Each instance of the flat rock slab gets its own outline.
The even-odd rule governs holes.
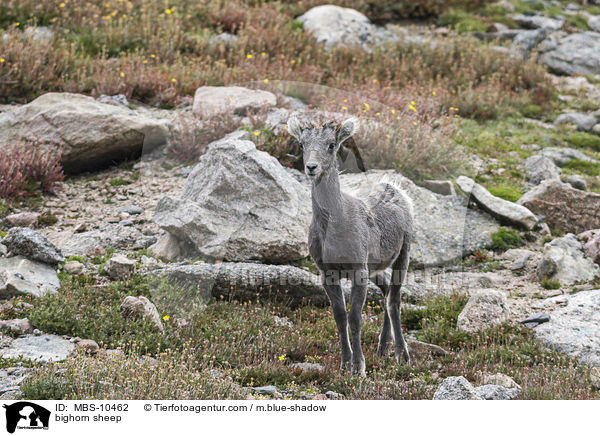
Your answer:
[[[29,335],[15,339],[8,348],[0,349],[0,356],[6,359],[16,359],[21,358],[41,363],[63,361],[74,351],[75,345],[68,340],[56,335],[44,334],[39,336],[33,335]]]
[[[12,227],[8,232],[6,236],[2,239],[2,243],[15,255],[21,255],[30,259],[54,265],[64,261],[65,259],[61,252],[43,235],[27,227]]]
[[[548,346],[591,365],[600,367],[600,290],[591,290],[565,296],[567,305],[552,312],[549,322],[541,324],[535,328],[535,335]]]
[[[60,287],[60,283],[56,272],[56,268],[44,263],[32,261],[21,256],[7,258],[0,258],[0,296],[5,297],[9,297],[19,295],[32,295],[38,297],[43,296],[49,293],[56,293]]]

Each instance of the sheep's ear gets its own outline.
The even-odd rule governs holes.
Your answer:
[[[288,133],[296,139],[299,140],[302,133],[302,130],[299,121],[295,115],[293,115],[288,119],[287,126]]]
[[[352,117],[343,122],[339,130],[338,135],[338,145],[342,144],[345,141],[355,134],[358,130],[358,120],[354,117]]]

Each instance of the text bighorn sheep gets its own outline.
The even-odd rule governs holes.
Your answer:
[[[358,119],[351,118],[341,123],[302,123],[293,115],[288,121],[288,131],[299,143],[302,148],[305,172],[312,182],[312,220],[309,231],[309,252],[322,274],[324,287],[330,301],[341,344],[341,370],[351,369],[353,374],[365,375],[365,361],[361,346],[361,314],[366,300],[368,279],[372,277],[385,295],[385,315],[377,350],[378,355],[386,355],[392,337],[397,361],[408,363],[410,359],[408,349],[403,336],[400,318],[400,290],[407,273],[413,224],[412,205],[409,198],[400,190],[388,183],[382,183],[372,187],[369,193],[356,198],[341,191],[337,163],[337,154],[341,144],[358,131]],[[343,277],[349,278],[352,282],[350,313],[346,312],[345,300],[339,281]],[[392,270],[391,280],[384,271],[391,266]]]

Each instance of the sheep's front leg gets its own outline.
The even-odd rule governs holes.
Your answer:
[[[362,311],[366,300],[368,277],[368,270],[365,268],[354,272],[353,284],[351,294],[351,308],[349,318],[349,322],[351,335],[352,353],[352,373],[365,376],[365,361],[361,345],[361,331]]]
[[[349,370],[352,354],[348,332],[348,322],[344,296],[338,279],[329,277],[323,283],[324,287],[330,301],[335,322],[338,330],[341,349],[341,371]]]

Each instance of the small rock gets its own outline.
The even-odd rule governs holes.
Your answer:
[[[494,374],[483,374],[483,384],[486,385],[490,384],[492,385],[496,385],[511,389],[515,388],[520,390],[521,386],[517,383],[510,376],[500,373]]]
[[[252,390],[256,393],[262,395],[274,395],[274,394],[279,392],[278,388],[276,386],[268,385],[269,386],[253,387],[252,386]]]
[[[471,333],[483,330],[502,323],[508,319],[509,311],[507,297],[503,292],[492,289],[486,289],[475,292],[469,299],[469,300],[459,315],[457,321],[457,329]]]
[[[73,275],[82,275],[84,266],[81,262],[77,261],[69,261],[64,264],[63,270],[67,273]]]
[[[136,269],[136,264],[134,260],[131,260],[121,254],[116,254],[111,257],[106,263],[105,268],[106,273],[112,278],[117,280],[124,279],[130,276],[135,273]]]
[[[585,131],[591,131],[594,126],[597,122],[596,118],[592,115],[585,114],[579,113],[563,113],[557,117],[554,123],[555,125],[568,124],[573,124],[577,126],[578,130]]]
[[[156,258],[161,259],[167,261],[175,260],[181,256],[181,249],[180,244],[176,237],[168,233],[166,233],[160,237],[156,243],[149,247],[152,253]]]
[[[407,342],[408,349],[411,356],[418,359],[434,356],[438,357],[447,355],[449,353],[442,348],[436,345],[410,339],[408,339]]]
[[[87,231],[87,224],[85,223],[80,223],[73,229],[74,233],[81,233]]]
[[[516,14],[509,17],[519,25],[527,29],[539,29],[543,28],[551,30],[559,30],[562,26],[565,20],[559,19],[554,19],[540,15],[528,15]]]
[[[228,87],[224,86],[204,86],[197,89],[194,96],[193,112],[203,117],[208,117],[221,114],[230,111],[239,115],[245,116],[247,111],[256,111],[263,107],[270,107],[276,105],[276,96],[269,92],[261,90],[256,90],[235,86]]]
[[[141,214],[145,211],[142,207],[136,206],[125,206],[117,209],[117,213],[126,213],[130,215],[137,215]]]
[[[276,325],[284,327],[293,327],[293,323],[286,317],[280,317],[274,314],[273,319]]]
[[[76,349],[80,349],[89,354],[93,355],[98,353],[100,349],[100,348],[96,341],[89,339],[83,339],[85,340],[81,340],[76,343]]]
[[[6,246],[14,255],[21,255],[29,259],[38,261],[53,265],[55,265],[65,260],[61,252],[43,235],[29,228],[23,227],[15,227],[10,229],[2,240],[2,244]]]
[[[330,399],[341,399],[345,396],[344,395],[334,391],[328,391],[324,394]]]
[[[578,235],[578,237],[584,244],[583,248],[585,255],[598,265],[600,265],[600,229],[593,230],[589,230]]]
[[[161,321],[160,316],[156,307],[150,300],[143,296],[136,297],[132,296],[127,296],[121,304],[120,308],[122,315],[126,318],[138,318],[140,317],[149,319],[159,330],[164,331],[164,327]]]
[[[536,185],[545,180],[559,180],[561,171],[551,159],[545,156],[539,154],[530,157],[524,161],[523,165],[528,173],[528,178],[530,182]]]
[[[126,219],[124,220],[120,220],[118,224],[125,227],[129,227],[134,225],[133,221]]]
[[[587,182],[581,176],[575,175],[571,175],[564,179],[564,182],[569,184],[575,188],[583,191],[587,191],[588,189]]]
[[[225,32],[217,35],[212,36],[209,40],[209,45],[212,46],[223,45],[226,47],[233,47],[233,46],[239,37],[237,35]]]
[[[520,390],[515,388],[507,388],[502,386],[490,384],[487,384],[482,386],[476,387],[475,390],[480,397],[485,400],[511,400],[515,398],[520,394]]]
[[[551,321],[550,320],[550,315],[543,313],[536,313],[520,321],[520,323],[528,325],[529,324],[537,325]]]
[[[451,196],[456,194],[455,191],[454,186],[452,182],[447,180],[444,181],[440,180],[426,180],[422,182],[422,186],[437,194]]]
[[[595,388],[600,390],[600,367],[593,367],[590,371],[590,380],[592,384]]]
[[[563,285],[570,285],[579,282],[584,282],[593,278],[600,272],[600,268],[584,255],[583,246],[579,240],[572,234],[570,233],[561,238],[557,238],[550,242],[544,245],[543,257],[538,267],[538,276],[540,280],[549,279],[557,280]]]
[[[40,215],[39,213],[31,212],[20,212],[22,213],[12,214],[7,216],[6,218],[13,226],[22,227],[34,227],[38,222]]]
[[[324,366],[320,364],[316,363],[302,362],[297,362],[290,364],[289,367],[301,371],[299,372],[310,371],[315,371],[319,372],[324,370]]]
[[[546,147],[541,150],[540,154],[549,158],[554,161],[555,164],[559,166],[563,166],[572,160],[581,160],[593,163],[599,162],[589,157],[584,153],[578,150],[572,148],[566,147]]]
[[[2,330],[4,329],[24,334],[25,333],[30,333],[32,329],[29,320],[26,318],[19,319],[5,320],[0,320],[0,329]]]
[[[462,376],[456,377],[449,377],[443,380],[439,387],[437,389],[433,397],[434,400],[482,400],[482,398],[468,380]]]

